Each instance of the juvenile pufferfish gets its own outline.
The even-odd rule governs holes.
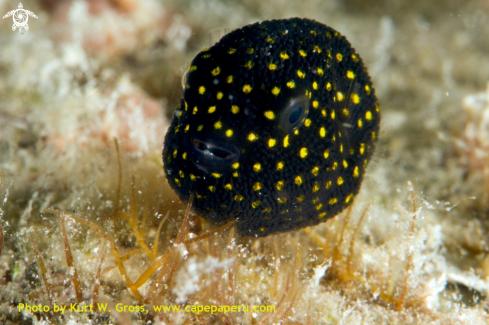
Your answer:
[[[184,97],[177,108],[165,139],[163,154],[164,167],[169,183],[184,202],[194,195],[193,207],[200,215],[216,224],[221,224],[236,218],[239,235],[261,236],[298,229],[317,224],[335,216],[352,203],[359,190],[367,165],[373,153],[379,132],[380,112],[369,75],[360,57],[351,46],[347,39],[331,28],[313,20],[295,18],[255,23],[229,33],[213,46],[202,51],[193,59],[184,82]]]

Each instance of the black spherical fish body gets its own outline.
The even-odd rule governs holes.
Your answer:
[[[164,167],[170,185],[185,202],[194,194],[193,206],[196,212],[218,225],[237,217],[239,234],[247,236],[265,236],[273,233],[294,230],[317,224],[333,217],[351,204],[360,187],[368,163],[373,153],[379,132],[380,112],[370,78],[360,58],[347,40],[333,29],[312,20],[294,18],[292,19],[267,21],[246,26],[228,34],[212,47],[199,53],[191,63],[185,83],[184,96],[176,112],[166,136],[163,153]]]

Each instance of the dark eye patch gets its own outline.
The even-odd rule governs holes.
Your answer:
[[[302,126],[309,113],[309,98],[307,95],[303,95],[291,99],[287,104],[286,108],[283,111],[280,116],[279,128],[286,133],[290,133]]]

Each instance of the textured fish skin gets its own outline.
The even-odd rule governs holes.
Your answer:
[[[196,55],[189,68],[184,83],[184,97],[178,107],[165,139],[163,154],[164,169],[169,183],[184,202],[194,195],[193,207],[198,214],[217,225],[236,218],[239,235],[260,237],[279,232],[290,231],[317,224],[335,216],[352,203],[361,186],[365,171],[374,151],[380,128],[380,111],[370,77],[360,57],[345,38],[332,28],[310,19],[293,18],[260,22],[236,30],[224,36],[218,43]]]

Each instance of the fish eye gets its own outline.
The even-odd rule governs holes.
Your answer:
[[[181,80],[182,89],[185,90],[187,87],[187,83],[188,77],[190,70],[190,65],[189,65],[184,69]]]
[[[286,133],[292,132],[300,128],[303,124],[308,115],[309,111],[309,98],[306,94],[292,99],[288,104],[281,114],[279,123],[279,128]]]

